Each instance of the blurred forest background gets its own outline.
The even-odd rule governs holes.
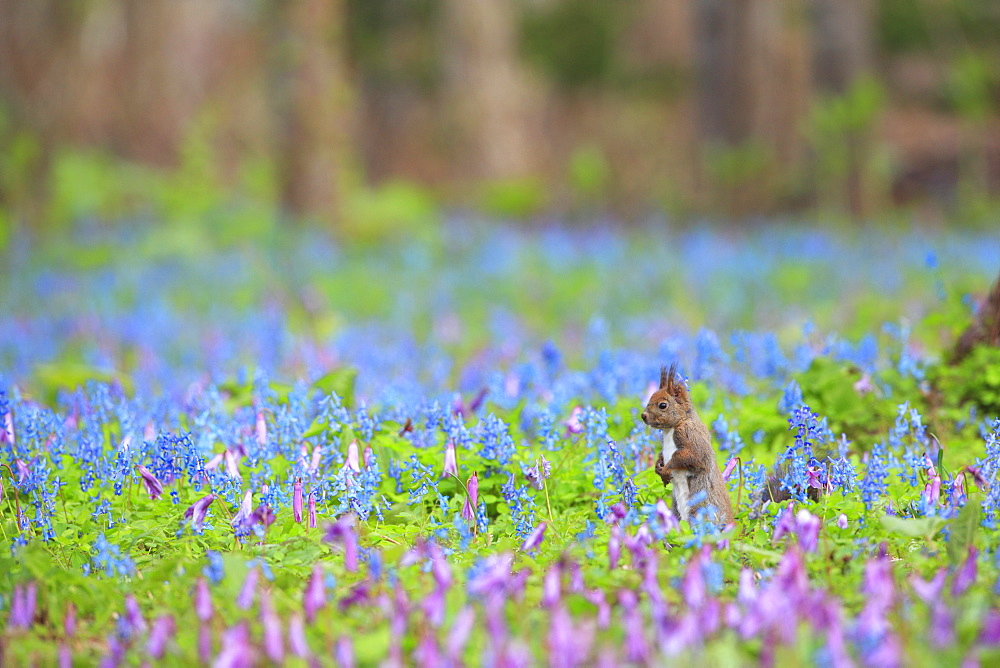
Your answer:
[[[821,212],[840,221],[891,220],[893,216],[971,225],[995,224],[1000,206],[1000,4],[995,0],[201,0],[0,0],[0,243],[15,228],[53,234],[81,220],[146,219],[227,229],[234,234],[283,221],[316,220],[348,236],[379,239],[405,228],[417,233],[444,210],[469,210],[493,217],[523,219],[612,217],[626,222],[662,212],[679,219],[711,217],[750,222],[762,216]]]

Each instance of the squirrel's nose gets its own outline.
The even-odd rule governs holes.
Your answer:
[[[647,413],[644,411],[641,415],[641,417],[644,423],[647,423]]]

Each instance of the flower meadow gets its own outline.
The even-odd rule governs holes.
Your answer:
[[[533,665],[988,665],[1000,659],[1000,356],[985,350],[956,367],[941,362],[999,266],[1000,241],[948,231],[838,233],[792,228],[655,230],[485,227],[456,219],[439,239],[375,248],[343,246],[303,229],[261,245],[174,250],[153,235],[82,229],[60,246],[40,247],[15,239],[0,273],[0,664],[25,665]],[[710,429],[736,512],[736,526],[718,527],[700,514],[681,524],[671,513],[669,492],[652,470],[661,438],[637,418],[663,364],[678,363],[702,419]],[[762,493],[773,470],[790,501],[766,502]]]

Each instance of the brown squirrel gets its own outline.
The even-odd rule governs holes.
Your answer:
[[[724,525],[733,523],[734,517],[730,498],[720,471],[708,429],[697,415],[683,382],[675,378],[676,365],[661,368],[659,388],[651,397],[641,416],[644,423],[656,429],[663,430],[663,447],[654,469],[666,485],[672,483],[674,512],[680,519],[689,521],[694,508],[690,507],[690,499],[703,490],[706,494],[704,502],[715,508],[717,522]]]

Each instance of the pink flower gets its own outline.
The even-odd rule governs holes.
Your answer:
[[[359,461],[359,455],[358,442],[354,440],[348,445],[347,463],[347,467],[358,473],[361,471]]]
[[[295,522],[299,523],[302,521],[303,513],[303,494],[301,477],[293,483],[293,517]]]
[[[477,472],[474,472],[468,480],[467,485],[468,494],[462,510],[462,517],[467,521],[476,522],[476,509],[478,506],[478,493],[479,485]]]
[[[239,529],[248,526],[252,510],[252,490],[247,490],[244,495],[241,505],[238,511],[234,516],[231,522],[231,526],[235,529]]]
[[[258,411],[257,413],[255,426],[257,443],[261,446],[265,446],[267,442],[268,437],[266,420],[263,411]]]
[[[730,459],[722,473],[724,481],[728,481],[732,473],[735,469],[739,459],[735,457]]]
[[[569,419],[564,422],[565,427],[568,434],[580,434],[584,429],[584,427],[580,420],[583,413],[583,410],[581,406],[575,406]]]
[[[317,512],[315,492],[310,492],[308,496],[308,504],[309,524],[310,528],[315,528],[317,525]]]
[[[8,410],[4,415],[4,424],[2,428],[0,428],[0,444],[7,443],[13,445],[15,442],[15,436],[12,411]]]
[[[445,450],[443,477],[453,476],[457,478],[458,474],[457,458],[454,443],[450,440],[448,440]]]

